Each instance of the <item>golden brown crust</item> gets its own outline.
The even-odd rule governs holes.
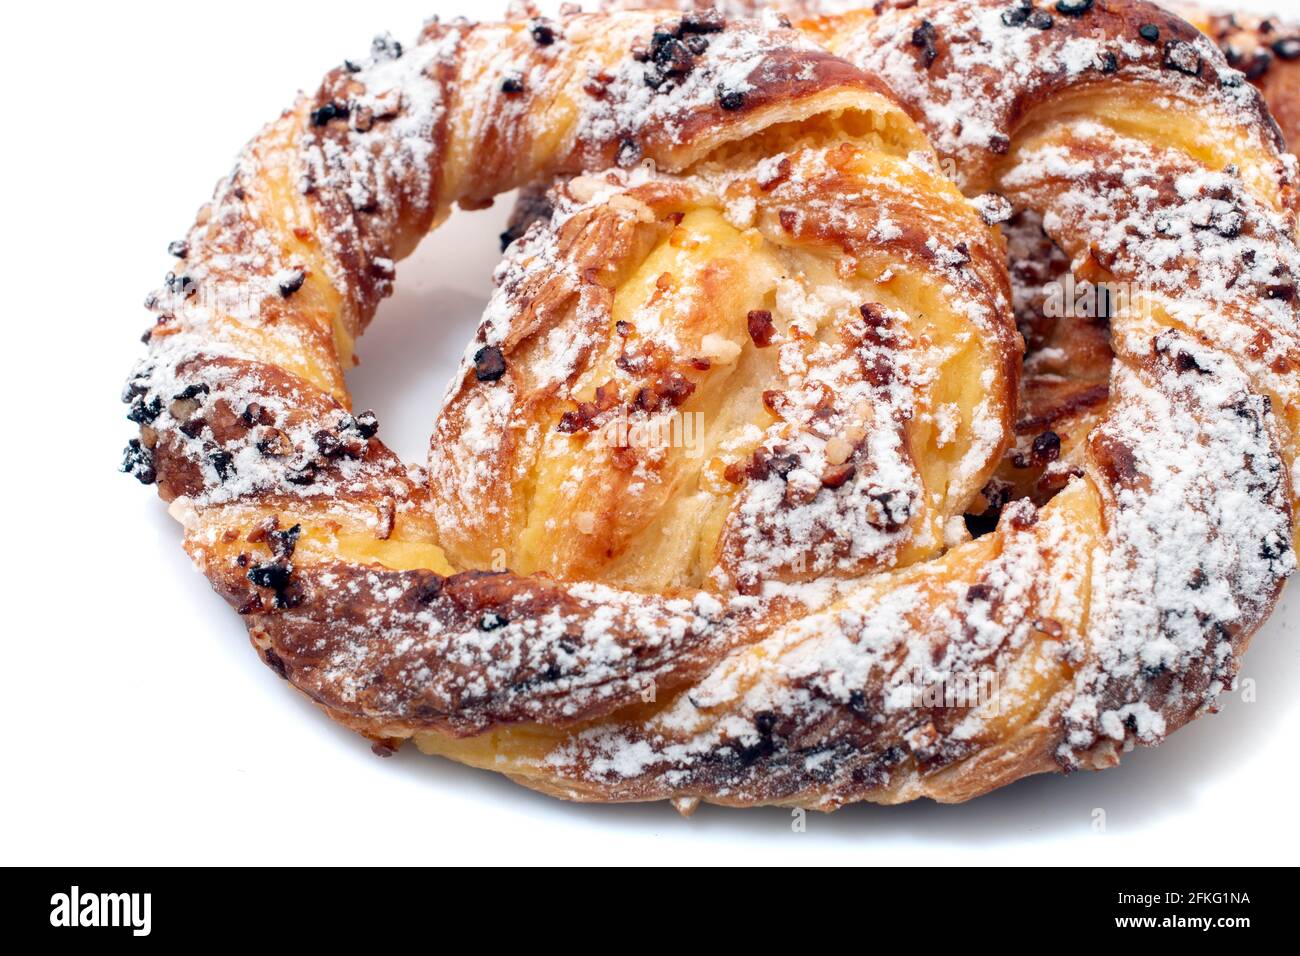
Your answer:
[[[445,577],[423,569],[402,571],[338,563],[313,565],[297,571],[272,606],[239,566],[213,568],[213,586],[247,617],[252,641],[272,668],[335,715],[377,737],[407,737],[414,729],[469,736],[498,725],[532,721],[562,728],[600,717],[640,700],[650,685],[667,692],[690,683],[714,665],[749,627],[721,613],[717,602],[669,600],[655,596],[631,597],[600,588],[566,588],[546,580],[492,572],[469,571]],[[547,621],[524,646],[510,623]],[[608,615],[599,633],[588,626],[592,616]]]

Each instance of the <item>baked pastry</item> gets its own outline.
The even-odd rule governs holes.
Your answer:
[[[490,25],[432,24],[409,50],[383,38],[366,64],[347,65],[255,139],[178,252],[184,262],[151,304],[161,314],[125,394],[143,434],[128,448],[127,467],[170,499],[192,558],[243,616],[265,661],[334,716],[389,750],[405,740],[567,798],[835,806],[856,800],[965,799],[1037,771],[1105,766],[1211,708],[1294,564],[1292,509],[1297,418],[1294,170],[1258,97],[1188,25],[1141,3],[1106,4],[1048,26],[1025,6],[937,3],[819,24],[816,41],[778,23],[621,13]],[[400,259],[455,200],[472,207],[515,185],[560,176],[551,214],[511,244],[493,299],[437,419],[428,473],[403,466],[378,440],[373,416],[350,413],[341,370]],[[972,539],[964,519],[1012,440],[1021,352],[998,222],[1018,209],[1038,216],[1080,274],[1130,282],[1134,295],[1111,316],[1110,400],[1098,425],[1069,452],[1077,470],[1050,499],[1005,501],[996,528]],[[962,130],[933,122],[960,109]]]

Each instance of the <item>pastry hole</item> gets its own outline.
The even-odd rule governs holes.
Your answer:
[[[500,256],[491,235],[504,229],[512,200],[508,195],[491,209],[473,214],[454,209],[446,223],[422,239],[415,252],[400,264],[400,275],[392,295],[382,301],[358,348],[360,364],[346,373],[354,409],[374,409],[382,425],[381,439],[406,462],[421,463],[427,460],[431,415],[437,412],[440,399],[480,321],[491,276]]]
[[[1112,283],[1102,275],[1090,283],[1073,275],[1069,258],[1044,231],[1040,215],[1021,211],[1002,227],[1008,243],[1008,263],[1015,291],[1014,300],[1017,325],[1026,343],[1013,439],[993,477],[973,503],[964,520],[973,538],[995,530],[1001,510],[1011,501],[1028,498],[1041,507],[1062,491],[1074,475],[1082,474],[1086,438],[1107,410],[1112,354],[1110,339],[1110,317],[1115,294]]]

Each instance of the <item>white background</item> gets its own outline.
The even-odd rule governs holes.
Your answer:
[[[1243,675],[1256,681],[1257,702],[1225,694],[1222,710],[1105,773],[1030,779],[963,806],[855,807],[809,818],[806,833],[792,833],[788,811],[703,808],[688,821],[664,804],[614,807],[568,805],[524,790],[501,778],[409,752],[384,761],[294,693],[251,653],[242,624],[182,556],[180,534],[154,493],[114,470],[132,430],[117,396],[149,320],[140,302],[171,264],[164,247],[181,234],[244,140],[343,57],[363,55],[376,31],[411,39],[427,13],[494,15],[500,2],[225,2],[219,4],[8,4],[0,17],[0,39],[8,62],[0,169],[2,306],[10,360],[3,381],[4,620],[1,677],[0,863],[394,863],[507,862],[1205,863],[1294,862],[1297,848],[1296,768],[1300,721],[1300,592],[1293,586],[1246,658]],[[358,407],[377,410],[387,442],[420,461],[440,390],[483,304],[508,201],[485,213],[458,215],[401,268],[398,287],[360,347],[364,363],[350,378]],[[1092,830],[1095,808],[1106,811],[1106,832]]]

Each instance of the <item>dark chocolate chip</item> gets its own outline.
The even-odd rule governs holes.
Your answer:
[[[369,440],[377,433],[379,426],[375,412],[368,410],[357,415],[353,420],[352,426],[363,439]]]
[[[207,425],[206,419],[201,416],[196,415],[179,425],[179,429],[181,433],[190,438],[197,438],[202,432]]]
[[[1001,21],[1005,26],[1012,27],[1024,26],[1031,12],[1032,8],[1027,0],[1023,0],[1023,2],[1007,9],[1002,12],[1000,17]]]
[[[425,606],[431,603],[439,597],[442,591],[443,579],[437,576],[431,576],[420,581],[408,592],[411,598],[416,604]]]
[[[327,125],[332,120],[336,118],[347,118],[349,110],[346,105],[330,102],[312,111],[310,118],[313,125],[318,127]]]
[[[305,282],[306,274],[303,269],[294,269],[284,278],[279,282],[278,287],[279,292],[282,297],[286,298],[290,296],[301,288]]]
[[[734,111],[743,107],[745,100],[744,92],[719,84],[716,91],[718,102],[722,109],[729,111]]]
[[[162,411],[162,403],[160,398],[156,396],[150,401],[146,402],[143,397],[137,398],[128,412],[127,417],[130,421],[143,425],[152,423]]]
[[[799,466],[800,460],[798,456],[793,454],[772,455],[767,461],[767,465],[771,472],[783,479],[787,478],[789,474]]]
[[[1234,210],[1214,217],[1210,225],[1217,234],[1225,238],[1235,238],[1240,235],[1245,223],[1244,217],[1241,212]]]
[[[1261,558],[1270,561],[1278,560],[1290,551],[1290,541],[1280,536],[1276,535],[1261,540],[1258,553]]]
[[[1056,11],[1063,15],[1076,17],[1081,16],[1090,10],[1093,6],[1094,0],[1058,0],[1055,6]]]
[[[726,21],[715,9],[695,12],[689,12],[683,15],[678,29],[680,35],[697,34],[710,34],[720,32],[725,29]]]
[[[1141,673],[1144,678],[1150,681],[1155,680],[1168,671],[1167,665],[1160,663],[1151,665],[1143,665],[1141,668]],[[1126,718],[1125,725],[1128,729],[1136,731],[1137,727],[1136,722],[1133,718]]]
[[[327,459],[335,459],[343,456],[342,442],[337,434],[327,429],[320,429],[313,433],[313,440],[319,453]]]
[[[923,65],[928,69],[937,57],[936,40],[936,32],[932,23],[927,20],[922,20],[920,24],[914,29],[911,35],[911,45],[921,50],[921,57]]]
[[[476,379],[480,382],[494,382],[501,378],[506,370],[506,363],[500,348],[493,346],[484,346],[476,352],[474,358]]]
[[[1193,45],[1184,41],[1173,40],[1166,42],[1164,47],[1163,66],[1186,75],[1194,76],[1199,74],[1201,66],[1201,57]]]
[[[1186,352],[1180,351],[1175,355],[1175,368],[1179,374],[1195,371],[1202,374],[1206,374],[1207,370],[1202,367],[1196,360],[1194,356]]]
[[[248,571],[247,578],[258,587],[274,588],[278,589],[284,587],[290,579],[291,571],[289,567],[276,561],[255,566]]]
[[[733,742],[732,746],[740,763],[744,766],[749,766],[761,759],[770,755],[775,752],[775,743],[770,736],[761,736],[756,744],[746,745],[739,742]]]
[[[1244,66],[1242,70],[1247,80],[1253,82],[1261,78],[1269,70],[1273,59],[1271,53],[1265,49],[1256,49],[1251,58]]]
[[[297,486],[309,486],[315,482],[318,468],[316,462],[307,459],[299,461],[292,462],[286,467],[285,480]]]
[[[287,529],[270,531],[267,536],[276,557],[286,560],[292,557],[295,550],[297,541],[301,534],[301,524],[296,524]]]
[[[667,81],[666,75],[656,67],[648,66],[643,74],[643,79],[646,86],[657,91],[661,89]]]
[[[178,292],[186,297],[192,296],[197,290],[197,285],[194,279],[187,275],[177,275],[169,271],[165,278],[165,282],[169,291],[176,293]]]
[[[1300,37],[1287,37],[1273,42],[1271,48],[1274,54],[1284,61],[1293,61],[1300,58]]]
[[[1031,450],[1034,461],[1041,465],[1051,463],[1059,458],[1061,450],[1061,442],[1058,434],[1053,431],[1048,430],[1035,437],[1032,443]]]
[[[500,88],[503,93],[511,95],[522,94],[525,88],[523,79],[521,75],[517,73],[513,73],[506,76],[502,81]]]
[[[621,168],[626,169],[635,166],[640,160],[642,156],[641,146],[635,141],[628,139],[624,139],[619,146],[616,157],[616,164]]]
[[[911,503],[907,496],[893,491],[886,491],[869,496],[881,507],[883,514],[883,521],[880,527],[887,531],[895,531],[902,527],[911,517]]]
[[[186,387],[180,392],[173,396],[174,400],[185,401],[209,394],[209,387],[204,383],[195,383]]]
[[[693,55],[698,56],[704,54],[707,50],[709,46],[709,41],[706,36],[698,35],[689,35],[683,41],[687,48]]]
[[[543,47],[552,45],[555,41],[556,35],[554,27],[544,21],[538,20],[532,23],[530,30],[531,35],[533,39],[538,45]]]
[[[271,412],[258,402],[250,402],[241,413],[241,418],[246,426],[250,428],[259,425],[269,425],[274,423],[274,417]]]
[[[1159,39],[1160,33],[1159,29],[1156,25],[1149,23],[1145,23],[1139,26],[1138,32],[1140,37],[1146,41],[1154,43]]]
[[[223,482],[236,473],[233,462],[233,455],[226,450],[218,448],[210,452],[207,456],[207,460],[217,472],[219,480]]]
[[[388,32],[375,37],[372,42],[372,56],[377,60],[392,60],[400,58],[404,51],[401,43],[396,40]]]
[[[169,255],[182,259],[187,258],[189,251],[189,245],[187,241],[183,240],[175,240],[168,245],[167,250]]]
[[[656,34],[649,51],[650,59],[666,77],[681,76],[689,72],[694,66],[694,57],[684,43],[674,37],[669,36],[661,40],[662,34]]]
[[[256,586],[273,590],[275,594],[275,605],[282,608],[290,605],[286,592],[289,586],[293,567],[288,563],[277,560],[252,567],[246,574],[247,579]]]
[[[152,484],[156,479],[156,473],[152,453],[149,449],[144,447],[139,439],[131,439],[124,450],[124,456],[120,470],[135,477],[143,484]]]

